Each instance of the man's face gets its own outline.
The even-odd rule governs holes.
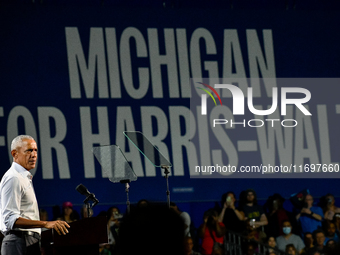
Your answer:
[[[325,240],[325,235],[322,233],[317,233],[316,236],[316,242],[318,246],[323,246],[323,244]]]
[[[252,202],[253,202],[255,197],[253,192],[248,192],[247,197],[247,201],[251,203]]]
[[[37,158],[37,146],[36,142],[32,139],[25,139],[24,141],[23,139],[21,146],[15,149],[11,152],[15,162],[22,166],[23,167],[28,170],[34,169],[36,164]]]
[[[309,195],[306,195],[305,201],[308,205],[308,207],[311,207],[313,204],[313,197],[312,196],[308,194]]]
[[[305,237],[304,242],[305,240],[305,244],[308,248],[312,243],[313,245],[313,238],[312,234],[306,234]]]
[[[192,248],[193,250],[193,242],[191,238],[189,238],[185,240],[185,248],[186,252],[189,252],[187,253],[191,252]]]
[[[327,229],[327,235],[330,236],[334,236],[335,232],[336,232],[336,228],[334,224],[335,223],[330,223]]]

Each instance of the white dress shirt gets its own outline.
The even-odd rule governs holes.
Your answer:
[[[3,234],[5,234],[11,230],[30,231],[36,232],[40,234],[41,232],[40,228],[26,229],[17,228],[13,228],[14,224],[19,217],[32,220],[40,220],[39,213],[38,205],[35,194],[32,182],[32,174],[22,166],[14,162],[13,162],[11,167],[4,175],[1,181],[0,186],[0,229]]]

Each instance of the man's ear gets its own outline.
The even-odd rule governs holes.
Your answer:
[[[17,152],[17,150],[12,150],[11,153],[13,158],[16,158]]]

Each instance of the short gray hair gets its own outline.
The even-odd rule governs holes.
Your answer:
[[[20,147],[21,147],[21,146],[23,142],[23,140],[34,140],[34,138],[32,136],[28,135],[20,135],[16,137],[12,140],[11,147],[11,151],[14,150],[15,150]]]

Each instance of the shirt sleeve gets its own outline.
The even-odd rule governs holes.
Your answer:
[[[320,207],[316,207],[314,213],[318,214],[318,215],[322,216],[323,219],[324,217],[323,211]]]
[[[20,182],[18,178],[14,177],[12,177],[4,181],[1,191],[1,201],[2,215],[2,219],[8,231],[13,229],[14,224],[16,221],[20,216],[21,193]]]

